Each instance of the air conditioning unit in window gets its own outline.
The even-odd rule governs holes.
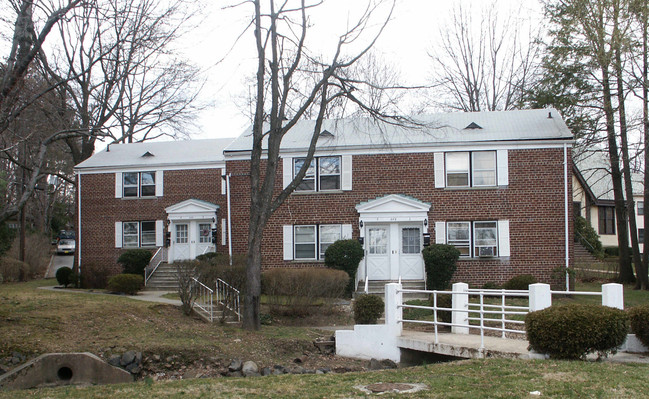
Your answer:
[[[478,256],[481,257],[494,257],[495,255],[495,247],[489,246],[486,246],[482,247],[478,247]]]

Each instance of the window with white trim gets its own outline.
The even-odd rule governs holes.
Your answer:
[[[209,223],[201,223],[198,225],[199,237],[199,243],[212,243],[211,236],[211,224]]]
[[[152,171],[150,172],[124,172],[122,175],[123,183],[122,187],[123,191],[123,197],[151,197],[156,195],[156,173]]]
[[[323,224],[321,225],[299,225],[293,226],[293,230],[294,238],[293,242],[294,252],[294,259],[299,260],[324,260],[326,249],[333,243],[342,238],[342,225],[338,224]]]
[[[637,213],[639,216],[644,215],[644,202],[642,201],[638,201],[637,204]]]
[[[499,245],[498,234],[498,221],[476,221],[472,222],[466,221],[446,222],[446,243],[455,246],[460,252],[460,257],[495,257],[499,256],[498,245]]]
[[[328,191],[341,189],[341,156],[329,156],[327,157],[315,157],[312,161],[301,183],[297,186],[296,191]],[[295,158],[293,161],[293,178],[297,175],[304,164],[305,158]]]
[[[489,187],[497,185],[496,160],[496,151],[473,151],[471,152],[449,152],[445,154],[445,178],[447,187]]]
[[[127,248],[148,247],[152,247],[156,246],[156,225],[155,221],[131,221],[129,222],[123,222],[122,227],[122,243],[123,247]]]
[[[176,235],[175,242],[178,244],[187,244],[188,242],[188,225],[186,224],[176,224]]]

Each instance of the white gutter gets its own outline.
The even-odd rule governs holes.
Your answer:
[[[568,175],[567,152],[567,145],[565,144],[563,145],[564,155],[564,217],[565,239],[565,249],[566,287],[566,291],[570,291],[569,261],[569,220],[568,199],[569,201],[568,192]]]
[[[77,173],[77,191],[78,199],[77,197],[78,205],[78,211],[77,209],[78,216],[78,220],[76,236],[76,240],[75,249],[77,253],[78,273],[81,274],[81,175]]]
[[[232,266],[232,255],[233,257],[232,248],[231,223],[231,199],[230,182],[230,178],[231,174],[227,174],[226,177],[227,202],[227,216],[228,220],[227,223],[228,233],[227,232],[228,239],[228,244],[229,260],[230,266]]]

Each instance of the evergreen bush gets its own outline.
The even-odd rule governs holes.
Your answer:
[[[119,274],[112,277],[108,281],[108,285],[107,287],[109,291],[124,293],[130,295],[134,295],[141,289],[144,284],[144,280],[143,276],[136,274]]]
[[[523,275],[518,275],[513,277],[503,284],[503,289],[508,290],[528,290],[530,284],[538,283],[536,279],[533,275],[525,274]]]
[[[118,258],[117,262],[123,266],[123,274],[135,274],[139,275],[144,276],[144,271],[147,266],[152,258],[152,254],[149,250],[145,249],[129,249],[122,253]]]
[[[448,288],[451,280],[457,268],[456,264],[461,254],[454,246],[445,244],[433,244],[424,248],[422,252],[424,260],[428,290],[444,290]]]
[[[384,302],[381,297],[374,295],[359,295],[354,301],[353,307],[355,324],[376,324],[378,319],[380,318],[384,311]]]
[[[357,267],[364,256],[364,251],[361,244],[357,240],[349,239],[347,240],[338,240],[330,245],[325,252],[325,265],[330,268],[346,271],[349,276],[349,280],[347,288],[347,294],[351,295],[355,288],[356,276]]]
[[[437,308],[443,308],[452,309],[452,294],[442,294],[444,295],[437,294]],[[437,310],[437,321],[445,322],[450,323],[452,319],[452,311],[448,310]],[[432,294],[429,299],[429,306],[434,307],[435,305],[434,301],[434,297]]]
[[[67,267],[62,267],[57,270],[55,275],[57,282],[67,288],[67,286],[71,284],[74,277],[73,275],[73,271],[71,268]]]
[[[588,353],[597,352],[599,356],[604,356],[613,351],[625,341],[629,326],[627,314],[623,310],[597,305],[571,304],[570,305],[554,306],[535,312],[528,313],[525,320],[525,326],[530,348],[540,353],[549,354],[551,358],[562,359],[583,359]]]
[[[644,346],[649,347],[649,305],[643,305],[639,306],[633,307],[628,310],[629,319],[630,319],[631,332],[642,342]]]

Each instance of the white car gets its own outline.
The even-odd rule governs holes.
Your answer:
[[[58,241],[57,248],[57,254],[72,254],[74,253],[76,248],[76,244],[75,240],[71,239],[61,239]]]

